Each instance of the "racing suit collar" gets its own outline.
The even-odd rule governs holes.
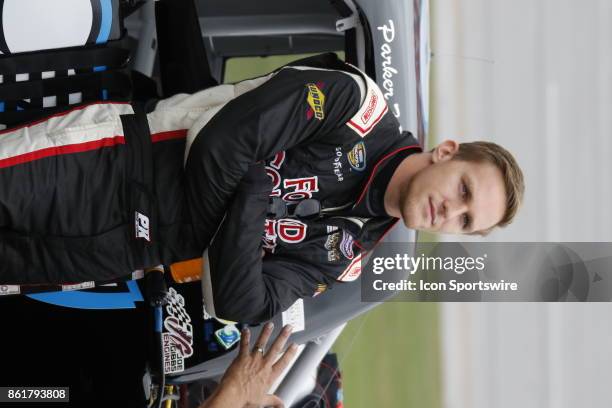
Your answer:
[[[384,207],[384,198],[385,192],[392,175],[403,160],[410,155],[422,150],[419,145],[415,145],[405,146],[397,149],[382,157],[375,165],[351,211],[355,215],[365,217],[388,217]]]

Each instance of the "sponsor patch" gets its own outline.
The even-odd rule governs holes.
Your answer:
[[[333,171],[337,178],[338,182],[343,182],[344,178],[342,171],[342,164],[341,160],[343,155],[342,150],[343,149],[339,146],[335,148],[335,155],[334,159],[332,163]]]
[[[362,268],[361,263],[361,259],[362,257],[360,253],[358,256],[356,256],[345,270],[338,278],[337,281],[347,282],[354,281],[360,276]]]
[[[377,105],[378,97],[376,93],[372,93],[370,97],[370,99],[366,108],[361,117],[362,122],[364,125],[368,123],[372,116],[374,112]]]
[[[7,295],[11,295],[20,294],[20,286],[18,285],[0,285],[0,296]]]
[[[307,119],[311,119],[313,116],[318,120],[323,120],[325,116],[324,109],[325,99],[325,95],[321,90],[322,84],[307,83],[306,86],[308,90],[307,102],[309,106],[307,113]]]
[[[164,369],[164,373],[167,374],[178,373],[184,371],[184,357],[180,353],[178,349],[172,339],[170,333],[163,333],[163,349]]]
[[[177,292],[174,288],[170,288],[167,296],[168,302],[165,308],[167,315],[164,320],[163,347],[164,371],[167,374],[182,372],[184,369],[184,360],[193,355],[193,328],[191,323],[191,319],[185,307],[185,301],[182,295]]]
[[[339,260],[340,260],[340,254],[338,250],[336,249],[332,249],[327,252],[328,260],[330,262],[335,262]]]
[[[335,231],[339,228],[332,226],[327,226],[328,234],[329,234],[324,245],[324,247],[328,250],[327,254],[327,258],[329,262],[335,262],[340,260],[340,253],[339,249],[340,241],[340,232],[336,232],[330,233],[331,231]]]
[[[295,303],[282,313],[282,325],[284,326],[290,323],[293,327],[292,333],[294,333],[305,330],[304,306],[303,299],[298,299]]]
[[[144,239],[149,242],[151,241],[150,236],[150,225],[149,218],[145,215],[137,211],[135,213],[135,223],[136,239],[140,238]]]
[[[91,281],[90,282],[86,282],[75,284],[71,284],[61,285],[62,289],[62,291],[72,291],[76,290],[89,289],[95,287],[95,282]]]
[[[352,236],[344,231],[343,232],[343,236],[342,240],[340,244],[340,252],[349,260],[354,258],[353,246],[354,240]]]
[[[338,245],[340,237],[340,232],[336,232],[329,235],[328,236],[325,245],[324,245],[327,250],[330,250],[338,248]]]
[[[239,341],[241,336],[240,332],[235,325],[231,324],[215,331],[215,337],[220,345],[224,347],[226,351]]]
[[[327,285],[322,283],[318,283],[317,287],[314,294],[313,293],[313,297],[315,297],[319,295],[327,290]]]
[[[366,151],[365,146],[363,142],[358,142],[347,154],[348,162],[352,168],[358,171],[363,171],[366,167]]]
[[[350,128],[356,132],[361,137],[367,136],[376,126],[388,111],[388,107],[383,94],[374,81],[369,78],[366,78],[367,86],[368,90],[364,102],[358,111],[346,124]]]
[[[338,227],[336,226],[331,225],[327,225],[326,228],[328,234],[334,232],[338,230]]]

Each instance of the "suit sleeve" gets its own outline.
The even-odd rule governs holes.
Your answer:
[[[345,124],[359,109],[362,97],[361,86],[354,77],[339,71],[292,68],[284,68],[263,84],[229,102],[199,131],[188,152],[185,167],[187,201],[197,239],[203,251],[209,245],[240,182],[250,165],[273,156],[277,153],[298,145],[324,139],[332,130]]]
[[[341,256],[329,260],[325,246],[328,236],[324,234],[317,237],[310,237],[306,244],[297,248],[263,256],[261,239],[265,221],[269,194],[272,187],[263,165],[250,166],[248,174],[239,185],[236,195],[222,224],[217,235],[208,250],[208,275],[204,279],[210,278],[208,292],[204,294],[207,310],[217,317],[247,323],[257,323],[267,320],[292,305],[297,299],[312,296],[319,290],[331,287],[347,268],[349,261]]]

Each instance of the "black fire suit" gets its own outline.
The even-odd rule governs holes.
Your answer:
[[[388,180],[403,158],[421,149],[409,133],[402,133],[375,83],[353,67],[328,54],[298,62],[266,76],[232,85],[223,85],[191,95],[178,95],[160,102],[144,121],[133,114],[130,105],[108,104],[93,105],[3,134],[22,148],[16,149],[0,138],[0,248],[0,283],[70,282],[111,279],[137,269],[201,256],[205,249],[204,295],[208,311],[222,318],[247,322],[263,321],[291,305],[298,298],[317,294],[339,281],[349,281],[359,277],[361,257],[397,220],[385,214],[382,199]],[[321,207],[303,212],[297,204],[305,200]]]

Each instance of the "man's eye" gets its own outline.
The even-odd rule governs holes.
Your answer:
[[[463,216],[463,230],[468,229],[468,228],[470,224],[470,219],[469,215],[465,214]]]
[[[465,182],[462,182],[461,185],[461,195],[465,198],[467,198],[469,195],[469,191]]]

